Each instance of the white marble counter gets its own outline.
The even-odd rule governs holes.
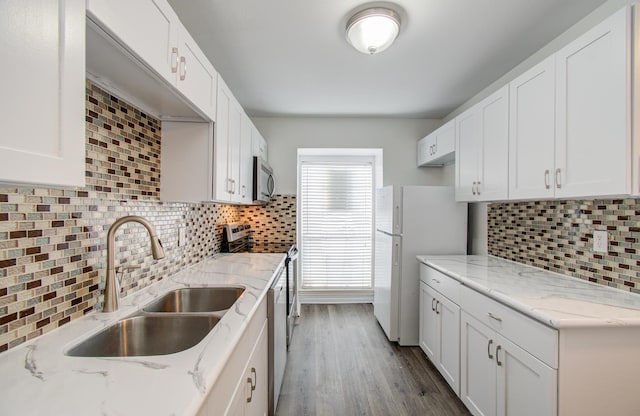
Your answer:
[[[474,289],[545,324],[558,329],[562,328],[584,326],[640,326],[640,295],[625,292],[576,278],[490,256],[468,256],[462,255],[440,256],[422,255],[417,257],[419,261],[458,280],[464,285]]]
[[[285,254],[257,254],[244,253],[217,255],[122,299],[120,310],[112,313],[92,313],[0,355],[0,415],[194,415],[213,385],[247,325],[266,293],[275,272],[284,261]],[[135,312],[154,299],[172,289],[183,287],[213,286],[222,284],[232,284],[246,287],[244,294],[206,337],[194,347],[178,353],[160,356],[113,358],[87,358],[65,356],[65,351],[105,327]]]

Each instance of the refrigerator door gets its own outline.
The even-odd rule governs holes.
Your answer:
[[[400,276],[400,260],[402,245],[401,237],[378,231],[376,232],[375,251],[374,286],[374,314],[384,331],[390,341],[397,341],[398,333],[398,309],[399,305],[398,288]]]
[[[400,261],[402,273],[398,289],[399,302],[398,331],[398,344],[403,345],[419,345],[419,264],[415,256],[426,254],[466,254],[467,226],[467,204],[456,202],[454,187],[432,187],[406,186],[403,190],[403,219],[406,226],[403,233],[402,242],[402,249]]]
[[[402,232],[402,187],[394,186],[386,186],[376,190],[376,229],[394,235],[400,235]]]

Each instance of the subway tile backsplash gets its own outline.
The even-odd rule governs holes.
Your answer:
[[[242,207],[223,204],[160,202],[161,122],[122,101],[92,83],[86,82],[86,187],[75,189],[38,188],[0,185],[0,352],[57,328],[92,311],[101,309],[106,261],[106,233],[115,219],[127,215],[141,215],[153,223],[165,248],[165,258],[157,261],[152,258],[146,230],[138,224],[127,224],[116,234],[116,264],[141,266],[123,274],[121,295],[125,296],[220,251],[223,223],[242,220],[249,211],[255,228],[273,237],[283,222],[295,240],[295,196],[277,196],[274,203],[261,207]],[[178,227],[186,227],[186,245],[178,247]]]
[[[488,212],[488,252],[493,255],[624,290],[640,293],[640,207],[640,199],[598,199],[592,200],[543,201],[500,203],[489,204]],[[609,245],[606,253],[593,252],[593,230],[603,230],[608,232]]]

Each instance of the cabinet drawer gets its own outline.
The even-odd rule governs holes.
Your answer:
[[[420,280],[445,296],[458,305],[460,304],[460,292],[461,284],[456,280],[424,264],[420,264]]]
[[[462,286],[460,290],[460,304],[462,309],[497,332],[510,340],[537,358],[553,368],[558,368],[558,334],[556,330],[546,326],[468,287]]]

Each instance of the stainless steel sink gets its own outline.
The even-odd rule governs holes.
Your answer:
[[[185,315],[147,316],[143,315],[124,319],[96,334],[69,350],[65,355],[88,357],[115,357],[163,355],[183,351],[197,344],[210,332],[219,321],[219,317],[202,315],[194,316]]]
[[[183,288],[172,291],[143,308],[143,312],[185,313],[207,313],[219,311],[225,311],[230,308],[243,293],[245,289],[241,287],[226,287]]]

